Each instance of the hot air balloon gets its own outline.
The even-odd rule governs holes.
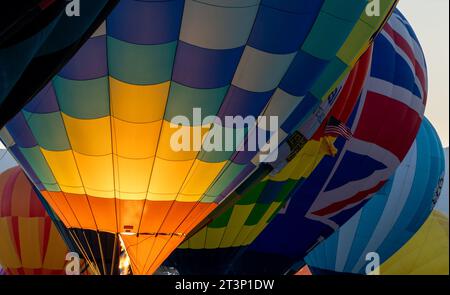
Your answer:
[[[387,260],[399,249],[419,230],[430,214],[438,198],[444,175],[445,162],[442,146],[438,136],[430,123],[425,118],[417,137],[406,157],[393,175],[380,191],[354,216],[336,232],[320,244],[310,253],[305,258],[305,262],[318,273],[322,270],[343,273],[370,274],[373,270],[371,262],[373,253],[378,254],[377,263],[383,263]]]
[[[2,131],[1,139],[15,156],[53,209],[76,239],[89,261],[100,261],[87,251],[94,242],[102,259],[97,265],[100,273],[108,273],[114,262],[120,240],[126,245],[134,274],[151,274],[184,239],[191,229],[222,203],[237,186],[248,179],[260,179],[275,168],[269,164],[262,166],[256,156],[262,149],[240,151],[257,129],[269,133],[277,147],[279,142],[290,151],[282,161],[288,162],[314,133],[324,118],[320,110],[331,92],[340,85],[355,63],[368,47],[397,2],[393,0],[382,1],[380,17],[368,17],[365,11],[367,0],[358,0],[338,5],[331,0],[317,2],[305,1],[244,0],[236,1],[140,1],[122,0],[100,28],[67,65],[52,80]],[[237,144],[229,150],[209,150],[188,145],[187,151],[175,151],[170,143],[175,133],[181,130],[210,142],[213,131],[231,133]],[[275,130],[258,122],[241,127],[223,122],[226,117],[256,117],[260,115],[277,116],[280,124]],[[171,125],[172,119],[181,117],[186,120]],[[196,108],[206,120],[196,120]],[[303,134],[293,132],[302,127]]]
[[[322,136],[326,122],[324,122],[313,137],[292,161],[278,173],[267,177],[240,196],[236,191],[229,197],[238,199],[235,205],[229,208],[223,214],[216,214],[213,220],[182,244],[164,263],[174,265],[181,274],[225,274],[230,266],[233,258],[238,251],[249,244],[257,237],[272,216],[282,208],[293,188],[307,177],[325,156],[332,156],[332,144],[330,139]],[[340,93],[334,93],[328,100],[336,100],[328,116],[333,116],[341,120],[347,120],[359,97],[370,66],[372,51],[370,48],[355,66],[346,81]]]
[[[383,275],[449,275],[449,218],[435,209],[420,229],[405,245],[376,270]]]
[[[5,272],[10,275],[21,274],[31,275],[46,274],[65,274],[66,255],[68,250],[57,229],[53,224],[46,212],[34,190],[32,185],[20,168],[16,166],[0,174],[0,263],[4,268]]]
[[[364,206],[373,194],[382,188],[406,155],[418,132],[423,116],[427,94],[427,72],[423,53],[411,27],[401,13],[396,11],[375,41],[370,75],[364,89],[359,102],[346,126],[350,128],[352,135],[350,139],[341,136],[334,142],[339,154],[334,157],[327,157],[322,160],[312,174],[295,189],[288,204],[285,214],[278,214],[268,225],[262,234],[246,249],[242,251],[233,266],[232,273],[242,273],[257,274],[264,273],[281,274],[289,271],[295,262],[299,261],[315,246],[331,234]]]
[[[84,42],[95,30],[112,10],[118,0],[99,0],[93,1],[83,0],[77,1],[78,7],[65,0],[14,0],[4,4],[1,11],[0,24],[0,128],[20,110],[61,68],[76,52]],[[72,17],[70,13],[77,13],[77,16]],[[75,8],[80,10],[78,15],[77,11],[72,12]]]

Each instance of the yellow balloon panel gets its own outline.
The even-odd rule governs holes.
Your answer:
[[[52,173],[57,182],[58,182],[59,186],[64,192],[78,194],[83,194],[84,190],[83,183],[80,177],[79,171],[72,151],[48,151],[42,148],[40,149],[48,164],[48,165],[52,167]]]
[[[159,134],[162,126],[162,120],[148,123],[140,123],[138,124],[120,120],[114,117],[112,120],[113,131],[112,136],[114,141],[113,146],[114,153],[123,157],[134,159],[146,159],[155,156],[158,143],[158,137],[153,135]]]
[[[84,155],[95,156],[104,156],[112,153],[111,126],[111,121],[110,116],[102,117],[104,118],[86,120],[73,118],[67,115],[62,114],[68,138],[73,151]]]
[[[5,267],[18,268],[22,265],[18,255],[13,241],[10,237],[11,233],[10,230],[11,226],[10,225],[11,219],[5,218],[0,218],[0,230],[3,234],[0,235],[0,253],[3,253],[0,256],[0,264]]]
[[[226,161],[217,163],[209,163],[196,159],[190,172],[181,190],[181,194],[192,195],[200,195],[204,193],[208,188],[220,172],[224,167],[227,162]]]
[[[167,99],[170,86],[170,82],[166,82],[154,85],[137,85],[125,83],[110,77],[110,96],[112,115],[116,118],[129,123],[149,123],[159,121],[163,119]]]
[[[425,223],[413,237],[398,251],[388,260],[382,264],[379,271],[381,275],[449,275],[449,221],[448,217],[434,210]]]

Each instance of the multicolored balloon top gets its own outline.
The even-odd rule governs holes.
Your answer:
[[[251,134],[252,130],[271,131],[258,123],[239,129],[222,123],[225,116],[277,116],[280,124],[276,134],[282,141],[300,127],[312,134],[308,124],[327,97],[344,79],[360,56],[364,53],[396,4],[394,0],[381,1],[380,16],[371,17],[366,14],[367,0],[356,0],[338,4],[336,0],[310,1],[271,0],[141,1],[122,0],[99,29],[74,57],[30,103],[2,130],[1,137],[65,225],[69,228],[120,235],[127,247],[135,274],[152,273],[198,223],[221,203],[243,181],[260,165],[254,159],[259,151],[243,152],[237,149],[214,151],[191,148],[187,151],[175,151],[170,143],[175,131],[170,125],[174,117],[183,116],[189,120],[180,127],[190,134],[208,135],[212,127],[237,133]],[[220,121],[194,121],[194,108],[201,109],[203,117],[215,115]]]

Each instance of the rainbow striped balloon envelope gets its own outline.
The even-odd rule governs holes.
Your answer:
[[[310,134],[308,119],[314,118],[320,106],[343,80],[361,55],[366,50],[396,4],[394,0],[381,1],[380,16],[372,17],[366,14],[367,0],[342,1],[208,0],[141,1],[121,0],[106,21],[72,59],[52,80],[2,131],[1,137],[62,221],[81,245],[97,244],[118,246],[120,240],[125,244],[135,274],[151,274],[183,240],[188,232],[220,204],[231,192],[261,165],[256,159],[261,149],[241,151],[237,148],[209,151],[192,147],[181,151],[174,151],[171,139],[178,130],[171,128],[172,119],[180,115],[187,119],[178,126],[189,134],[208,139],[212,129],[247,134],[237,141],[243,145],[255,129],[277,136],[281,142],[302,126]],[[239,128],[223,123],[225,117],[257,117],[261,115],[278,117],[279,127],[272,130],[260,124]],[[102,255],[100,250],[100,260],[93,257],[103,274],[114,260]],[[87,231],[100,235],[97,239],[84,238]],[[204,120],[196,120],[195,110],[200,110]]]

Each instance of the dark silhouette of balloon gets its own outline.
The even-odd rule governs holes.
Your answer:
[[[86,40],[100,24],[119,0],[80,0],[80,15],[71,17],[66,14],[66,7],[70,3],[64,0],[15,0],[3,5],[0,14],[0,128],[18,112],[38,91],[44,87],[47,83],[77,51]]]

